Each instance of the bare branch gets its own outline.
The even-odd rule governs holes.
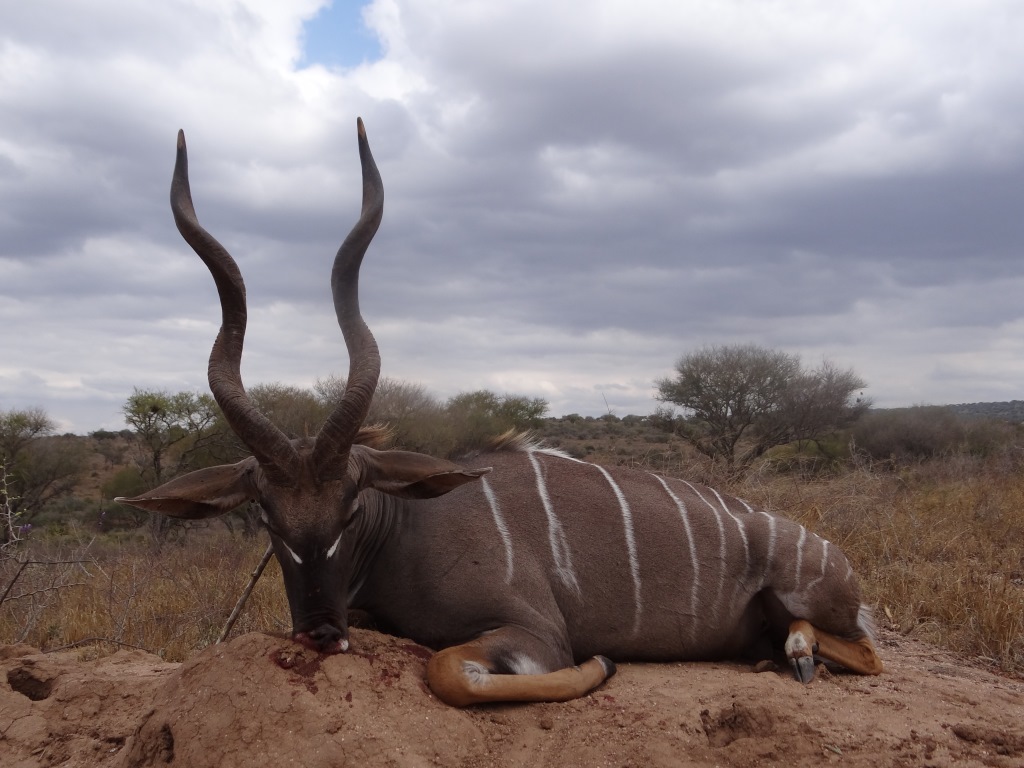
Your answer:
[[[229,617],[217,642],[218,644],[225,641],[249,597],[255,585],[259,579],[273,554],[273,548],[269,544],[259,563],[250,575],[250,579],[247,585],[236,604]]]

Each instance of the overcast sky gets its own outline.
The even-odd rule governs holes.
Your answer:
[[[212,278],[175,229],[167,202],[177,129],[187,132],[193,196],[200,220],[235,256],[247,281],[250,320],[243,366],[244,381],[307,385],[348,368],[328,289],[331,260],[358,213],[360,187],[354,119],[362,115],[386,188],[385,219],[363,266],[361,305],[382,349],[384,375],[423,384],[440,398],[479,388],[546,398],[553,414],[651,413],[654,385],[684,352],[715,344],[755,343],[856,369],[878,406],[1022,399],[1024,391],[1024,5],[1017,0],[864,2],[599,0],[473,2],[277,0],[32,0],[0,8],[0,410],[40,406],[68,432],[123,427],[121,407],[134,388],[206,391],[206,361],[221,318]]]

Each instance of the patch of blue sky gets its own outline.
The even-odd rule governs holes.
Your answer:
[[[333,0],[304,25],[303,55],[301,63],[306,66],[318,64],[331,68],[347,69],[381,58],[383,54],[378,39],[363,22],[362,10],[368,3],[364,0]]]

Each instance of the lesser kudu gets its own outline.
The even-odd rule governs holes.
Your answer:
[[[348,650],[348,608],[366,609],[383,628],[439,650],[426,668],[429,686],[440,699],[455,706],[490,701],[554,701],[582,696],[614,674],[616,660],[701,660],[734,657],[769,639],[781,643],[797,678],[808,683],[814,675],[813,653],[863,674],[878,674],[883,668],[872,643],[870,619],[848,560],[837,547],[795,523],[703,486],[634,469],[598,466],[543,447],[521,436],[509,436],[459,464],[420,454],[369,447],[362,431],[381,368],[378,347],[361,314],[358,299],[359,266],[383,216],[383,186],[360,119],[357,124],[363,183],[362,214],[336,255],[331,280],[334,306],[351,362],[346,389],[323,427],[314,438],[290,439],[253,405],[242,384],[240,366],[246,322],[245,288],[235,260],[197,221],[190,194],[184,134],[180,133],[170,199],[177,228],[211,271],[221,300],[222,324],[209,361],[209,385],[231,428],[253,453],[244,461],[189,473],[124,503],[185,519],[221,515],[247,501],[257,501],[282,570],[296,642],[328,654]]]

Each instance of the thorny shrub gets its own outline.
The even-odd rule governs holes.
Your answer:
[[[6,467],[0,462],[0,576],[0,642],[23,642],[40,632],[49,633],[49,627],[40,627],[47,622],[62,592],[85,585],[92,574],[84,567],[91,562],[84,557],[88,544],[72,547],[47,547],[43,554],[34,545],[30,524],[21,524],[23,510],[17,510],[10,492]]]

